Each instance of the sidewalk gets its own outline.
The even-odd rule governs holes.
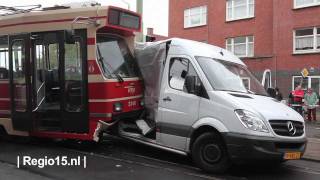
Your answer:
[[[314,161],[320,162],[320,139],[314,138],[308,138],[308,142],[306,151],[302,158],[302,159]]]
[[[316,161],[320,162],[320,113],[318,110],[317,113],[317,122],[310,122],[306,121],[306,133],[308,140],[307,148],[305,153],[303,157],[303,159],[308,160]]]

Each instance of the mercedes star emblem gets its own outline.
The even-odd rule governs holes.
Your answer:
[[[288,121],[287,124],[288,131],[291,136],[294,136],[296,133],[296,128],[291,121]]]

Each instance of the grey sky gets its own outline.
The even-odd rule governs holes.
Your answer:
[[[168,0],[144,0],[144,11],[143,16],[144,28],[153,27],[156,34],[165,35],[167,36],[168,32]],[[81,2],[85,1],[86,2],[90,0],[31,0],[33,1],[27,0],[2,0],[0,5],[9,6],[13,6],[41,4],[44,7],[74,2]],[[104,5],[113,5],[118,6],[127,9],[128,5],[122,1],[130,2],[130,9],[135,11],[136,5],[136,0],[94,0]]]

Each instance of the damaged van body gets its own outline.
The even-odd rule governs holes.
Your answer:
[[[128,120],[119,122],[119,135],[123,137],[134,141],[177,153],[191,156],[195,163],[205,171],[217,173],[226,171],[232,163],[253,160],[266,160],[278,163],[288,160],[301,158],[306,148],[305,125],[303,118],[292,109],[268,96],[264,89],[239,58],[225,50],[208,44],[187,40],[174,38],[165,41],[152,43],[138,46],[135,53],[144,82],[145,91],[144,95],[145,113],[136,121]]]

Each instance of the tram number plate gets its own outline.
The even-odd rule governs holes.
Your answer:
[[[284,154],[284,159],[289,160],[300,159],[301,157],[301,153],[299,152],[288,152]]]

